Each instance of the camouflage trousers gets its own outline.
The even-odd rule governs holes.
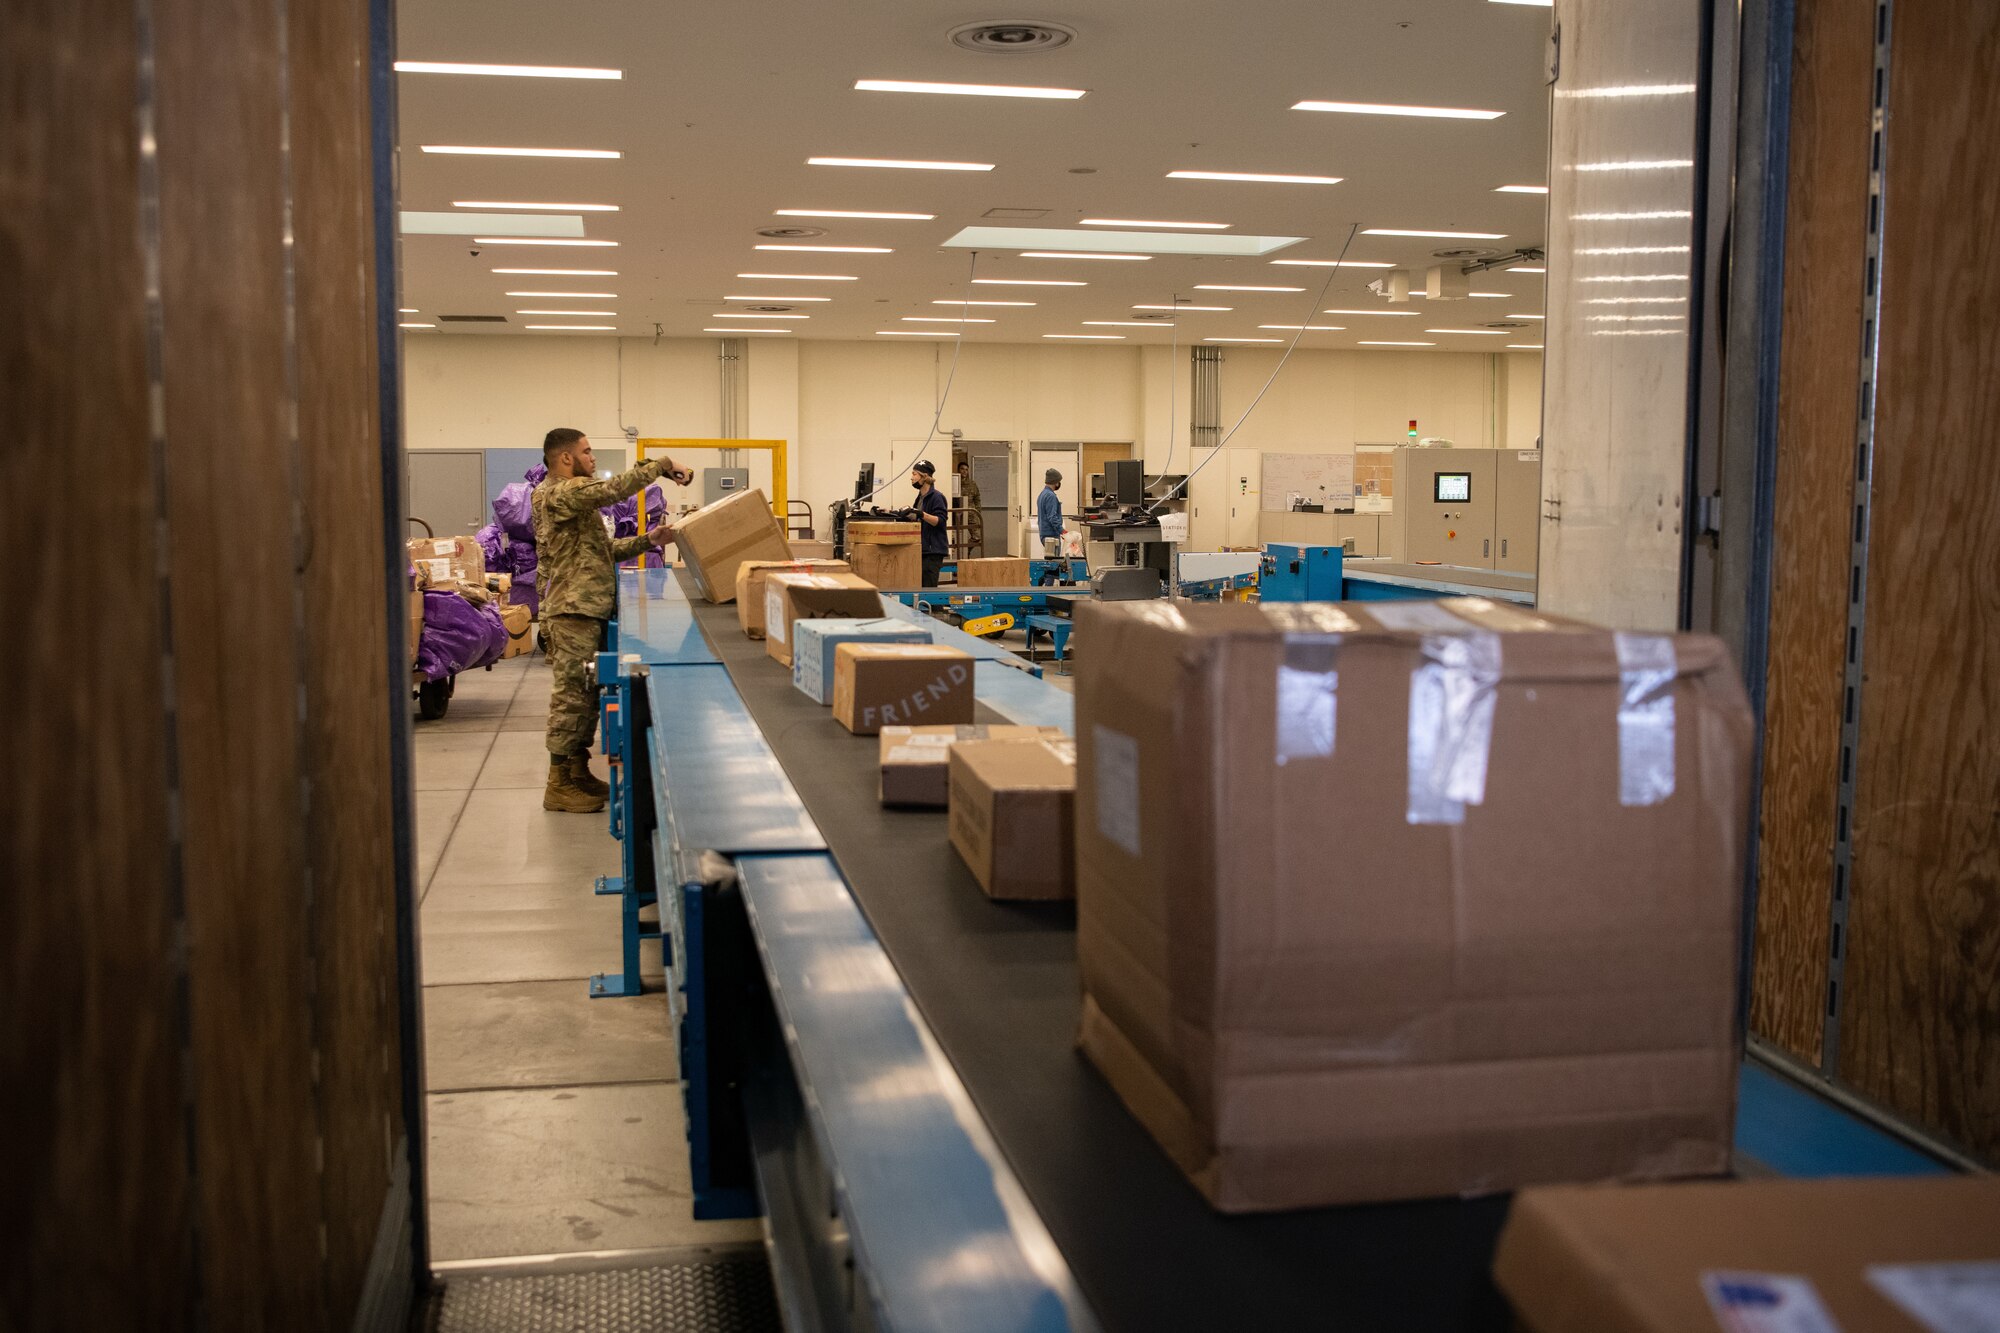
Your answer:
[[[552,668],[553,680],[545,746],[553,756],[588,753],[598,720],[597,690],[594,674],[595,656],[605,644],[606,622],[588,616],[559,615],[542,618],[540,636]]]

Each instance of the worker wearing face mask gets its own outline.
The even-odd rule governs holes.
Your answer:
[[[948,524],[949,504],[934,484],[935,467],[929,460],[919,460],[912,468],[910,481],[917,494],[914,514],[921,525],[922,586],[928,588],[938,587],[941,567],[949,551]]]

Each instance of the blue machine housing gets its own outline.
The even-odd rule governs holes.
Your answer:
[[[1338,547],[1269,543],[1263,558],[1259,581],[1259,599],[1266,602],[1343,601],[1343,551]]]

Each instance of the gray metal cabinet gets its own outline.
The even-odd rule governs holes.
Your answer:
[[[1500,451],[1496,457],[1495,520],[1496,557],[1494,568],[1503,571],[1534,574],[1537,569],[1538,535],[1540,518],[1541,456],[1539,451],[1510,451]]]

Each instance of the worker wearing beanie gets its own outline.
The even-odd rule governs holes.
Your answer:
[[[1063,529],[1063,512],[1058,493],[1062,482],[1062,475],[1058,469],[1050,468],[1045,473],[1045,487],[1039,494],[1037,502],[1038,530],[1044,558],[1052,560],[1060,558]]]
[[[921,540],[922,586],[928,588],[938,587],[941,568],[950,548],[947,527],[949,507],[945,497],[937,491],[934,483],[935,467],[928,459],[920,459],[912,468],[910,480],[917,493],[915,516],[922,525]]]

